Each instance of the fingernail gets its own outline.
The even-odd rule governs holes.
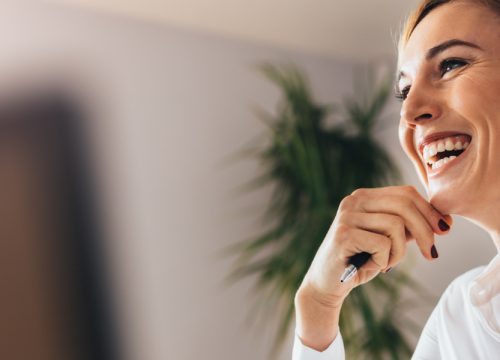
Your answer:
[[[447,231],[451,228],[450,227],[444,220],[440,219],[438,225],[441,231]]]
[[[431,250],[431,254],[432,258],[438,258],[438,253],[436,248],[435,245],[432,245]]]

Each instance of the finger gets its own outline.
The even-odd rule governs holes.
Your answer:
[[[406,254],[407,241],[406,238],[404,221],[401,217],[394,215],[382,213],[367,213],[356,212],[352,213],[349,213],[348,216],[344,216],[343,223],[368,231],[375,232],[378,234],[387,236],[392,241],[388,263],[388,267],[393,267],[399,263]]]
[[[424,216],[428,221],[434,232],[441,235],[446,234],[450,230],[451,222],[451,216],[442,214],[424,198],[422,196],[413,186],[405,186],[400,188],[401,193],[402,191],[403,196],[406,196],[413,200],[415,204],[418,209]]]
[[[453,219],[451,215],[445,214],[447,215],[442,215],[443,217],[443,219],[447,226],[449,227],[448,230],[445,230],[444,233],[448,233],[450,227],[451,228],[453,224]],[[431,203],[432,208],[440,214],[442,214],[434,207]]]
[[[405,228],[405,234],[407,242],[414,240],[416,240],[413,236],[408,230],[408,229]]]
[[[424,257],[430,260],[433,259],[432,252],[433,254],[432,248],[434,245],[434,232],[428,222],[420,212],[412,200],[398,195],[386,195],[382,198],[378,198],[374,197],[370,198],[366,197],[360,204],[363,211],[369,212],[384,213],[397,215],[403,218],[405,223],[405,226],[415,239],[420,250]]]
[[[377,196],[382,197],[388,195],[392,195],[399,194],[404,197],[411,199],[422,215],[423,215],[434,232],[441,235],[448,233],[450,227],[452,223],[452,219],[451,216],[442,214],[423,197],[414,186],[407,185],[405,186],[392,186],[370,189],[369,196]]]
[[[339,234],[341,234],[337,241],[337,243],[342,250],[340,256],[345,259],[345,266],[348,266],[349,258],[361,252],[367,252],[371,254],[370,260],[361,267],[367,270],[375,270],[379,271],[388,267],[388,264],[392,242],[387,236],[353,227],[345,225],[340,225],[346,229],[339,229]]]

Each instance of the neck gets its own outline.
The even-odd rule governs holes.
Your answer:
[[[480,214],[476,213],[472,214],[464,214],[463,216],[467,219],[483,229],[488,232],[496,248],[498,253],[500,253],[500,206],[498,206],[498,202],[489,206],[483,206]]]

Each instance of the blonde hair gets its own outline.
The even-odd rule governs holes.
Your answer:
[[[419,5],[407,18],[402,30],[399,41],[398,48],[400,53],[402,49],[405,46],[416,27],[431,11],[442,5],[461,1],[484,6],[490,9],[500,15],[500,0],[423,0]]]

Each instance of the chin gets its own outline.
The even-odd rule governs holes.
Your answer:
[[[450,187],[440,188],[442,187],[437,188],[432,186],[427,190],[429,201],[433,207],[437,209],[440,213],[448,215],[462,215],[467,209],[463,209],[463,205],[467,203],[467,201],[464,201],[463,196],[457,195],[460,193],[465,193],[461,190],[457,190]]]

